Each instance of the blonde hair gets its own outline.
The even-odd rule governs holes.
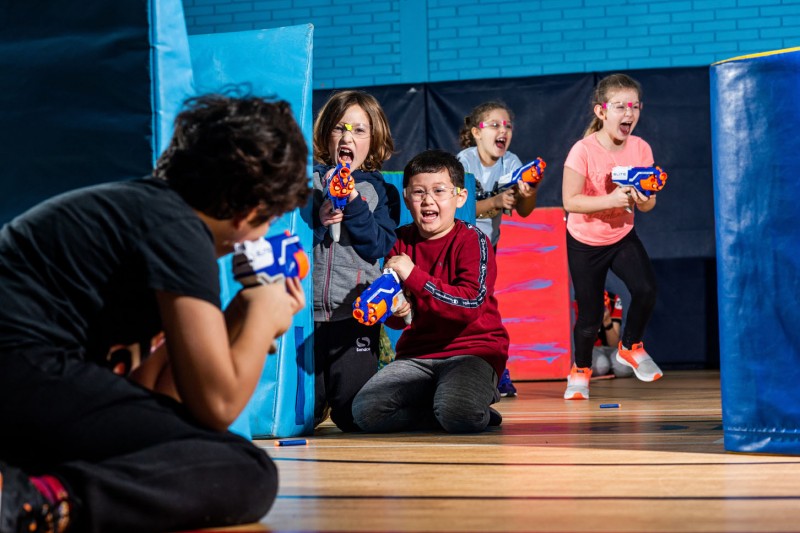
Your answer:
[[[596,86],[593,94],[592,109],[597,105],[602,105],[608,102],[611,93],[617,90],[624,89],[632,89],[637,91],[638,98],[641,102],[642,96],[642,92],[641,85],[633,78],[625,74],[620,73],[616,73],[607,76],[601,79]],[[593,114],[592,120],[584,133],[584,138],[602,129],[603,121]]]
[[[353,90],[347,90],[333,94],[321,109],[314,124],[313,137],[313,145],[314,159],[320,163],[327,164],[336,164],[334,155],[329,152],[329,140],[333,129],[351,106],[357,105],[363,109],[370,119],[371,137],[369,152],[363,165],[363,170],[369,171],[380,170],[383,163],[390,158],[394,150],[394,145],[386,115],[375,97],[363,91]]]
[[[480,123],[487,114],[496,109],[502,109],[506,111],[513,123],[514,115],[510,108],[503,102],[495,100],[482,103],[474,108],[469,115],[464,118],[464,122],[459,133],[459,140],[461,148],[467,148],[471,146],[475,146],[476,142],[472,134],[472,128],[477,128]]]

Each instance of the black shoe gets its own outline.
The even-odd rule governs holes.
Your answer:
[[[20,470],[0,462],[0,533],[19,533],[23,532],[40,533],[65,533],[69,524],[69,517],[70,505],[66,499],[52,504],[35,488],[26,474]]]
[[[500,426],[502,422],[502,415],[492,407],[489,407],[489,421],[488,426],[492,427],[493,426]]]

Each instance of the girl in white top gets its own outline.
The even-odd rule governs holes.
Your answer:
[[[499,180],[521,167],[522,163],[516,155],[508,151],[513,135],[513,113],[504,103],[497,101],[489,101],[475,107],[465,119],[460,134],[460,144],[464,149],[456,156],[466,171],[473,174],[476,180],[476,204],[477,225],[490,239],[495,250],[499,240],[502,211],[514,208],[522,217],[527,217],[535,208],[537,191],[536,187],[520,181],[517,185],[499,194],[496,191]]]

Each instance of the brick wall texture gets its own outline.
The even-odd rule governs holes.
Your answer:
[[[183,0],[189,34],[252,30],[310,23],[314,25],[314,89],[492,78],[501,78],[616,70],[699,66],[742,55],[800,46],[800,0],[504,0],[375,0],[368,2],[338,0]]]

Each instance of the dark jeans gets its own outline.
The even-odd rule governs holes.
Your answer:
[[[0,426],[4,430],[0,442],[0,459],[23,469],[30,474],[55,474],[62,479],[76,502],[76,523],[71,531],[111,532],[161,532],[245,523],[259,520],[270,508],[277,494],[277,470],[267,455],[247,440],[230,433],[209,430],[196,423],[180,403],[151,392],[94,364],[56,352],[49,354],[0,354]]]
[[[343,431],[355,431],[359,429],[353,420],[352,411],[352,403],[355,396],[377,371],[380,339],[380,326],[365,326],[354,319],[331,322],[316,322],[314,333],[315,369],[315,425],[320,422],[326,403],[331,409],[331,420]]]
[[[628,347],[641,341],[656,302],[656,286],[655,275],[648,254],[635,232],[632,231],[617,243],[605,246],[587,245],[576,240],[567,231],[567,246],[569,267],[579,314],[574,325],[575,364],[579,367],[592,367],[592,349],[602,322],[604,302],[603,296],[606,278],[609,269],[615,273],[626,286],[631,295],[631,301],[621,342]]]
[[[497,388],[497,376],[490,364],[478,357],[466,355],[439,359],[402,359],[392,362],[375,375],[360,391],[353,402],[353,414],[356,422],[365,432],[391,432],[420,429],[441,428],[450,433],[468,433],[484,431],[489,423],[489,406],[499,400]]]

